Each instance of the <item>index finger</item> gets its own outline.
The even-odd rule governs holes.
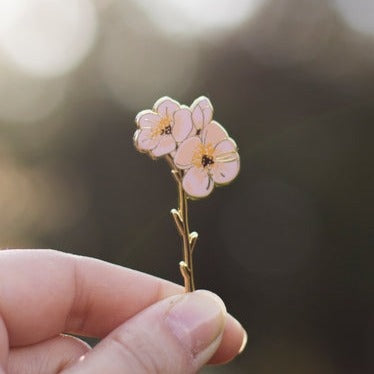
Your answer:
[[[28,345],[44,340],[63,332],[72,332],[82,335],[103,337],[124,321],[155,302],[171,295],[183,292],[183,288],[170,282],[136,271],[94,259],[50,250],[2,250],[0,254],[0,314],[7,329],[10,346]]]

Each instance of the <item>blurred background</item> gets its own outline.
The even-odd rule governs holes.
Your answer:
[[[361,374],[374,372],[374,222],[373,218],[374,52],[374,2],[370,0],[187,0],[0,0],[0,247],[50,248],[92,256],[181,283],[178,266],[182,246],[168,211],[177,205],[177,192],[167,164],[138,153],[132,145],[135,113],[150,107],[161,96],[168,95],[188,105],[198,96],[207,95],[215,106],[215,117],[238,143],[242,161],[241,175],[231,186],[218,189],[207,199],[190,203],[192,226],[201,235],[194,253],[198,287],[215,291],[224,299],[230,312],[241,320],[249,334],[247,350],[226,367],[203,369],[204,373],[305,374]]]

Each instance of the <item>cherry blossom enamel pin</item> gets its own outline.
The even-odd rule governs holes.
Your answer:
[[[152,110],[141,111],[136,117],[137,130],[134,135],[134,144],[140,152],[147,153],[154,159],[164,157],[168,163],[178,187],[179,207],[171,210],[177,229],[183,240],[183,259],[180,263],[180,270],[184,279],[185,289],[187,293],[195,289],[193,269],[193,253],[198,236],[197,232],[190,232],[188,218],[188,200],[207,197],[213,190],[215,186],[225,185],[229,183],[237,176],[240,166],[238,148],[234,140],[230,138],[227,132],[220,124],[213,120],[213,108],[209,99],[202,96],[195,100],[190,107],[183,105],[168,97],[163,97],[156,102]]]

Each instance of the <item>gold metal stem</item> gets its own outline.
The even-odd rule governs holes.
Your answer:
[[[184,278],[185,284],[185,288],[186,292],[191,292],[195,290],[193,268],[193,260],[192,255],[193,255],[190,242],[190,237],[188,217],[188,206],[187,197],[183,189],[182,182],[178,183],[179,199],[179,209],[182,220],[184,224],[183,227],[183,236],[182,234],[183,242],[183,253],[184,261],[180,262],[181,271]],[[182,272],[182,267],[184,269]]]
[[[165,158],[172,168],[172,172],[178,186],[178,210],[174,209],[171,212],[175,222],[178,231],[182,237],[183,243],[183,260],[179,264],[181,273],[184,279],[185,292],[191,292],[195,290],[193,266],[193,252],[196,242],[198,236],[196,232],[190,233],[189,229],[188,212],[188,199],[182,184],[183,174],[183,170],[176,170],[172,159],[169,155]]]

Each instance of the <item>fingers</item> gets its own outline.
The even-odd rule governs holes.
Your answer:
[[[7,333],[11,347],[33,344],[49,339],[63,332],[74,332],[80,335],[103,337],[125,321],[154,303],[168,296],[183,293],[182,287],[158,278],[142,273],[94,259],[48,250],[0,250],[0,314],[6,327],[5,334],[1,333],[2,326],[0,322],[0,363],[7,355]],[[243,328],[228,314],[222,345],[213,358],[214,363],[231,360],[237,353],[243,339]]]
[[[232,360],[236,356],[243,351],[247,342],[247,334],[243,328],[237,320],[230,316],[228,316],[223,334],[222,341],[219,347],[209,362],[209,364],[222,364]]]
[[[26,347],[15,348],[10,351],[8,365],[8,372],[14,374],[28,374],[51,373],[57,373],[70,364],[89,351],[91,349],[87,344],[80,340],[71,336],[61,335],[52,339]]]
[[[221,342],[226,319],[226,313],[224,305],[218,297],[207,291],[196,291],[196,292],[170,297],[153,305],[126,322],[115,330],[98,344],[95,348],[70,367],[62,371],[63,374],[88,373],[92,374],[137,373],[144,373],[185,374],[197,372],[212,356]]]
[[[14,347],[37,343],[67,331],[72,331],[78,334],[103,337],[124,321],[155,302],[170,295],[183,292],[182,287],[149,275],[93,259],[46,250],[0,250],[0,314],[7,328],[10,345]]]

